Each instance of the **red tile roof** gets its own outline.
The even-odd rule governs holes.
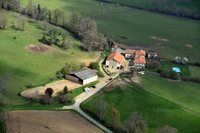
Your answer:
[[[141,64],[146,64],[145,56],[136,56],[134,60],[134,63]]]
[[[114,52],[110,54],[107,58],[107,60],[114,60],[120,63],[122,63],[125,59],[123,55],[120,53],[118,52]]]
[[[145,56],[146,52],[143,50],[135,50],[135,55],[140,55]]]
[[[134,54],[135,52],[135,50],[131,49],[125,49],[125,54]]]

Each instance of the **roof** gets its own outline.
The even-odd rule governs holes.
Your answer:
[[[112,52],[116,52],[123,53],[125,51],[123,49],[116,47],[118,48],[114,48],[110,51]]]
[[[120,63],[122,63],[123,60],[125,60],[124,56],[120,53],[116,51],[116,52],[111,53],[107,58],[106,60],[114,60]]]
[[[134,54],[135,52],[135,50],[131,49],[125,49],[125,54]]]
[[[145,50],[135,50],[135,54],[137,55],[141,55],[145,56],[146,53]]]
[[[176,67],[172,67],[172,70],[177,73],[180,73],[181,72],[180,68]]]
[[[70,72],[70,74],[72,74],[83,80],[96,76],[97,76],[96,72],[90,69],[82,69],[82,70]]]
[[[134,60],[134,63],[141,64],[146,64],[146,61],[144,56],[136,56]]]

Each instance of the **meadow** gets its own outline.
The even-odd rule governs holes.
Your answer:
[[[121,6],[116,7],[115,4],[106,4],[102,7],[101,3],[95,0],[57,0],[55,3],[55,0],[33,0],[34,3],[40,3],[41,7],[45,7],[52,10],[57,8],[61,9],[65,12],[67,20],[72,12],[78,12],[84,16],[88,16],[96,20],[98,26],[98,30],[106,35],[123,44],[130,47],[139,47],[151,49],[158,51],[160,55],[168,59],[172,59],[176,56],[189,56],[191,61],[199,61],[200,40],[199,37],[200,31],[199,29],[200,25],[199,20],[192,20],[170,16],[131,8],[127,7]],[[28,0],[22,0],[24,7],[28,2]]]
[[[123,84],[119,85],[115,85],[110,88],[104,88],[103,93],[105,97],[106,104],[106,108],[103,117],[103,121],[106,126],[110,125],[112,120],[110,112],[110,107],[114,106],[120,113],[120,117],[121,127],[122,128],[124,121],[134,112],[140,112],[147,123],[148,127],[148,132],[153,133],[156,129],[165,125],[169,125],[176,128],[179,132],[184,133],[192,132],[193,133],[198,133],[200,130],[200,115],[193,112],[171,101],[154,94],[150,93],[138,86],[133,84]],[[98,97],[100,96],[100,92],[83,103],[82,104],[83,109],[91,115],[96,115],[97,109],[96,105]],[[181,89],[180,85],[173,84],[180,89]],[[162,85],[162,89],[165,89],[166,84]],[[185,96],[189,93],[185,92]]]
[[[10,12],[5,14],[9,18],[8,27],[6,30],[1,30],[0,33],[0,76],[7,76],[8,80],[6,86],[6,92],[4,100],[7,104],[23,104],[27,102],[27,100],[16,95],[26,89],[26,86],[35,86],[40,85],[51,82],[56,79],[54,74],[63,67],[65,63],[79,63],[84,62],[84,59],[88,61],[93,58],[97,56],[97,52],[87,52],[81,51],[79,47],[81,44],[78,40],[72,39],[71,43],[73,47],[69,49],[65,50],[61,50],[61,49],[54,46],[50,48],[50,50],[46,52],[41,53],[41,52],[32,51],[26,47],[31,44],[39,44],[38,38],[39,40],[42,36],[43,31],[38,23],[30,19],[27,19],[27,23],[24,31],[16,30],[12,27],[16,22],[18,16],[19,18],[19,14],[14,13]]]

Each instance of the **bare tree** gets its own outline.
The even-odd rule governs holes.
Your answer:
[[[112,125],[115,130],[119,127],[120,123],[120,112],[113,106],[112,105],[110,109],[112,121]]]
[[[126,133],[146,133],[147,131],[147,125],[143,118],[142,118],[141,114],[140,114],[136,112],[135,112],[125,121],[124,125],[124,129]]]
[[[4,29],[2,30],[6,29],[6,28],[8,21],[7,17],[6,16],[4,11],[0,11],[0,29]]]
[[[70,17],[70,19],[69,26],[72,31],[78,33],[78,31],[80,23],[81,15],[78,13],[72,13]]]
[[[104,95],[102,91],[100,93],[99,99],[98,97],[96,106],[97,110],[97,114],[100,120],[102,120],[102,117],[105,110],[106,104],[105,105]]]
[[[179,131],[177,129],[171,126],[167,125],[166,125],[162,127],[161,127],[156,130],[156,133],[176,133]]]
[[[34,11],[34,5],[32,0],[29,0],[28,4],[27,5],[27,15],[31,16],[32,17],[33,17]]]
[[[58,23],[59,25],[59,21],[62,16],[64,16],[63,13],[64,15],[63,11],[62,11],[59,9],[55,9],[53,12],[54,23],[57,25]]]

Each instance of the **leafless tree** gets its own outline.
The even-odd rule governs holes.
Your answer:
[[[78,13],[72,13],[70,17],[70,19],[69,26],[72,31],[78,33],[78,31],[80,23],[81,15]]]
[[[147,125],[143,118],[142,118],[141,114],[140,114],[136,112],[135,112],[125,121],[124,125],[124,129],[126,133],[146,133],[147,131]]]
[[[162,127],[161,127],[156,130],[156,133],[176,133],[179,131],[177,129],[171,126],[167,125],[166,125]]]
[[[113,106],[112,105],[110,109],[112,121],[112,125],[115,130],[120,126],[120,112]]]
[[[105,105],[104,95],[102,91],[100,93],[99,99],[98,97],[96,106],[97,110],[97,114],[100,120],[102,120],[102,117],[105,110],[106,104]]]
[[[2,30],[6,29],[6,28],[8,21],[7,17],[6,16],[4,11],[0,11],[0,29],[4,29]]]

